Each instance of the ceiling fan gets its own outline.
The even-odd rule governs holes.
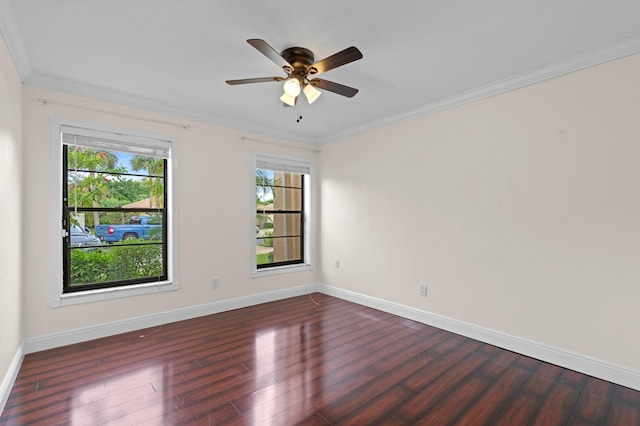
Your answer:
[[[355,47],[349,47],[328,57],[316,62],[312,51],[302,47],[290,47],[279,53],[262,39],[248,39],[247,42],[285,71],[286,77],[270,77],[229,80],[225,82],[230,85],[234,85],[278,81],[284,81],[284,93],[280,99],[288,106],[294,106],[301,91],[305,94],[310,105],[322,94],[317,88],[322,89],[348,97],[352,97],[359,91],[357,89],[327,80],[312,77],[357,60],[363,58],[362,53]]]

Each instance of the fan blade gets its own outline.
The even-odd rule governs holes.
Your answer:
[[[312,86],[339,94],[350,98],[354,96],[358,93],[358,89],[357,89],[337,83],[330,81],[317,78],[309,81]]]
[[[244,79],[230,80],[226,80],[226,83],[230,85],[235,85],[246,84],[257,83],[277,81],[282,81],[286,79],[282,77],[265,77],[263,78],[254,78]]]
[[[293,70],[293,66],[286,61],[280,54],[267,43],[261,39],[248,39],[247,42],[268,58],[289,73]]]
[[[363,54],[355,47],[352,46],[321,60],[314,63],[308,69],[309,74],[320,74],[349,63],[363,58]]]

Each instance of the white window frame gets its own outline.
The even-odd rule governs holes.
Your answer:
[[[178,273],[177,209],[174,200],[174,192],[178,167],[178,144],[176,138],[169,136],[145,133],[132,130],[72,120],[54,118],[51,120],[52,160],[51,192],[54,203],[54,211],[51,215],[51,253],[53,253],[53,278],[51,282],[51,296],[50,307],[57,307],[156,293],[164,291],[175,291],[180,287],[177,281]],[[168,213],[167,234],[167,280],[158,282],[136,284],[128,286],[82,291],[70,293],[63,293],[63,259],[61,239],[61,225],[63,205],[62,198],[63,167],[62,162],[62,135],[64,127],[75,127],[89,133],[102,133],[113,139],[127,141],[153,148],[154,142],[166,148],[168,142],[170,154],[167,169],[167,198],[165,202],[165,207]]]
[[[251,239],[250,251],[251,255],[251,274],[253,278],[271,275],[313,270],[313,242],[315,238],[314,227],[313,202],[315,198],[314,181],[314,158],[293,157],[271,153],[253,152],[252,157],[251,179],[252,185],[251,200],[252,210],[250,231]],[[298,264],[258,268],[256,260],[256,237],[255,233],[257,204],[256,199],[256,170],[259,162],[271,164],[270,168],[282,171],[293,171],[298,173],[305,169],[304,190],[304,256],[303,263]]]

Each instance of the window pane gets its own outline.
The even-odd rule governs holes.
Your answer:
[[[273,236],[277,237],[286,236],[300,236],[302,232],[301,217],[301,213],[275,213],[269,214],[257,213],[257,220],[259,230],[258,237],[269,237]]]
[[[69,287],[77,289],[82,286],[120,281],[135,280],[139,282],[159,279],[164,276],[163,243],[163,235],[162,216],[156,212],[127,212],[123,211],[107,212],[86,209],[82,211],[70,213],[70,235],[65,249],[69,251]]]
[[[273,210],[296,210],[298,211],[302,209],[302,190],[295,188],[277,187],[273,187]]]
[[[284,172],[274,171],[274,182],[275,186],[290,187],[301,189],[302,187],[302,177],[303,175],[295,173]]]
[[[164,187],[163,178],[155,178],[133,179],[107,173],[95,172],[90,176],[84,172],[68,172],[68,206],[73,207],[100,207],[113,208],[118,207],[125,208],[164,208]]]
[[[303,175],[295,173],[283,172],[258,168],[256,170],[257,182],[258,186],[285,186],[289,187],[302,188],[302,177]]]
[[[68,145],[67,166],[69,170],[73,170],[91,172],[106,172],[108,171],[118,173],[160,177],[164,176],[163,158],[157,157],[138,155],[127,152],[112,150],[94,148],[78,145]]]
[[[83,209],[83,211],[71,211],[70,215],[71,225],[71,245],[74,246],[74,230],[81,230],[97,237],[104,243],[112,243],[124,240],[150,240],[154,242],[162,242],[163,236],[163,217],[161,212],[154,211],[142,212],[111,211],[107,212],[101,211],[92,211],[88,209]]]
[[[274,191],[280,191],[279,197],[286,197],[294,192],[301,193],[303,182],[303,175],[291,173],[274,171],[270,170],[256,169],[256,185],[257,197],[262,204],[272,203],[275,197]],[[281,188],[289,188],[294,190],[289,193],[283,193]]]
[[[150,278],[157,280],[162,278],[164,273],[163,260],[163,244],[131,244],[127,241],[112,245],[103,245],[99,247],[76,247],[70,249],[70,286],[78,288],[86,285],[104,283],[115,281],[131,280],[146,281]]]
[[[258,239],[258,244],[256,247],[256,257],[258,265],[266,265],[274,263],[302,261],[301,241],[301,237],[285,237],[281,238],[266,238]]]
[[[67,197],[69,206],[87,207],[160,208],[164,207],[164,160],[160,158],[137,155],[116,151],[102,150],[80,146],[69,146],[67,152]]]
[[[264,265],[273,263],[273,246],[263,246],[259,244],[256,247],[256,259],[257,265]],[[270,242],[272,245],[272,238]]]

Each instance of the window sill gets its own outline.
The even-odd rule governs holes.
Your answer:
[[[174,291],[179,288],[178,284],[170,281],[142,284],[124,287],[120,287],[96,290],[91,290],[83,292],[61,294],[51,300],[51,307],[59,307],[114,299],[155,293],[169,291]]]
[[[253,271],[252,276],[254,278],[265,276],[275,275],[289,273],[307,271],[313,270],[313,266],[310,264],[301,264],[299,265],[291,265],[275,267],[261,269],[257,269]]]

